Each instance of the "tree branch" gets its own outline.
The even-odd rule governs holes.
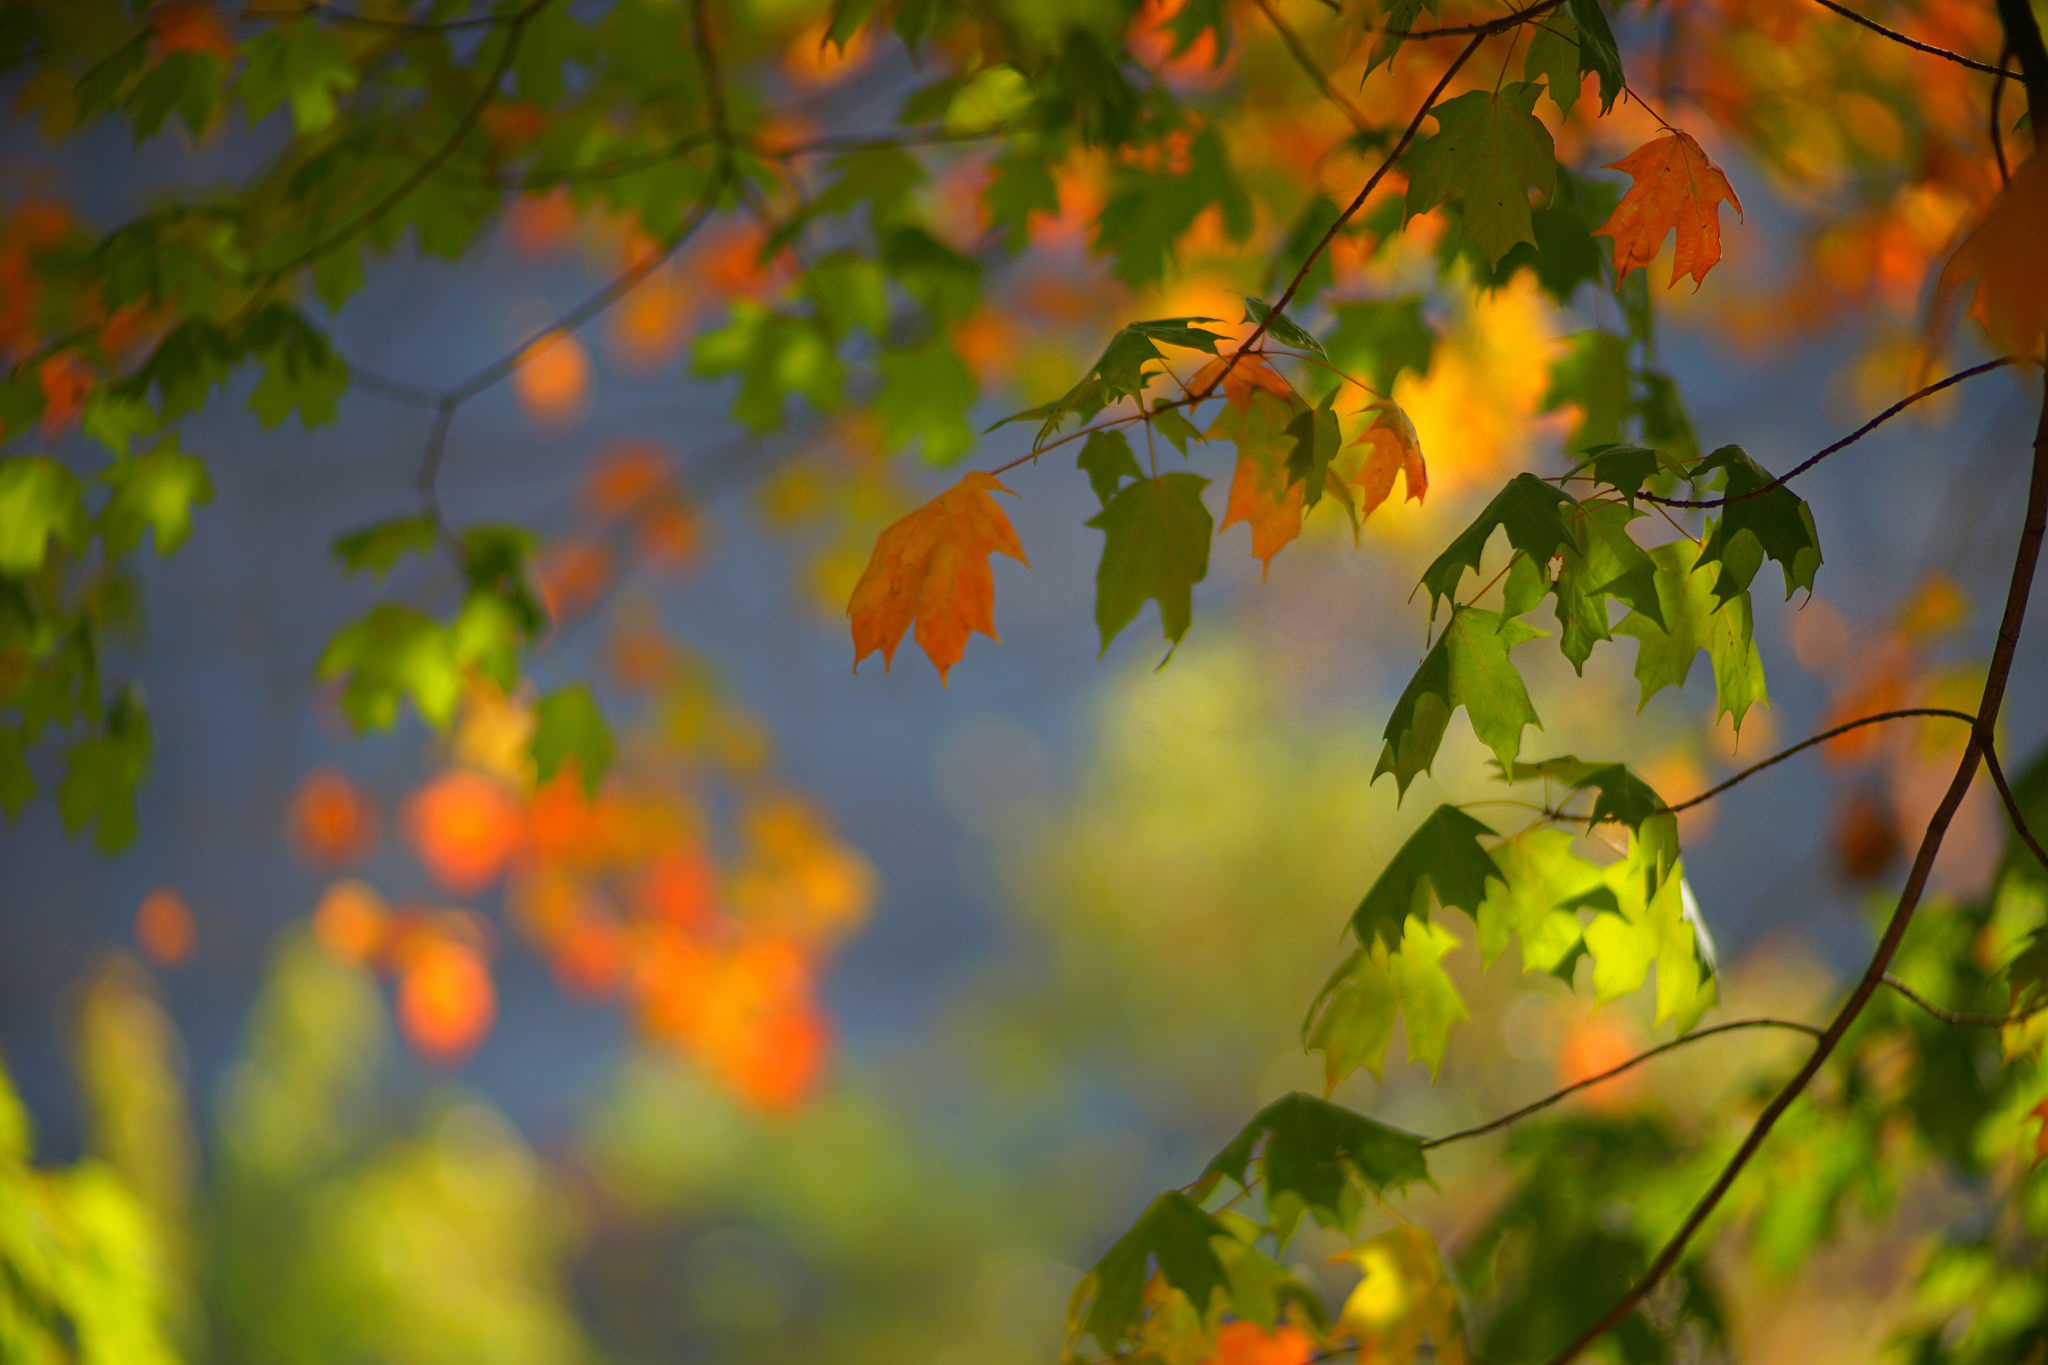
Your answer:
[[[1949,826],[1968,792],[1983,754],[1991,747],[1995,723],[2007,689],[2048,522],[2048,387],[2044,387],[2043,403],[2034,444],[2025,514],[2003,614],[1981,701],[1965,750],[1944,796],[1931,817],[1894,911],[1863,974],[1804,1064],[1762,1111],[1737,1149],[1641,1278],[1598,1320],[1555,1357],[1552,1365],[1564,1365],[1626,1319],[1672,1271],[1701,1227],[1716,1210],[1782,1116],[1810,1084],[1879,988],[1912,920]]]
[[[1486,36],[1507,30],[1562,7],[1566,0],[1543,0],[1538,4],[1495,20],[1414,30],[1383,28],[1376,31],[1410,40],[1477,35]]]
[[[1802,752],[1846,733],[1870,725],[1908,718],[1942,718],[1974,723],[1977,717],[1968,712],[1946,708],[1908,708],[1877,713],[1847,722],[1810,737],[1742,770],[1720,783],[1684,801],[1664,807],[1662,813],[1678,813],[1704,803],[1748,779]]]
[[[1425,1150],[1489,1134],[1557,1104],[1572,1095],[1618,1076],[1655,1057],[1713,1036],[1741,1030],[1764,1028],[1794,1031],[1819,1039],[1823,1033],[1819,1027],[1801,1022],[1765,1017],[1731,1021],[1696,1031],[1663,1043],[1596,1075],[1575,1083],[1486,1123],[1422,1141]]]
[[[1879,23],[1833,0],[1814,0],[1818,4],[1836,14],[1905,47],[1950,61],[1970,69],[2006,79],[2018,79],[2013,74],[1991,65],[1938,46],[1919,41]]]
[[[2005,1015],[1992,1015],[1951,1010],[1931,1002],[1896,977],[1886,972],[1882,980],[1885,984],[1933,1017],[1947,1024],[1966,1027],[2001,1028],[2022,1022],[2048,1010],[2048,998],[2044,998],[2024,1009]]]
[[[516,21],[516,15],[498,14],[442,21],[393,20],[366,15],[317,0],[309,1],[291,9],[245,8],[238,17],[243,20],[288,20],[311,17],[323,19],[339,24],[421,36],[495,26]]]
[[[2030,829],[2007,780],[1994,748],[1987,745],[1984,756],[1988,771],[2005,807],[2015,834],[2041,864],[2044,869],[2048,869],[2048,852]]]
[[[1898,401],[1851,433],[1817,452],[1784,474],[1757,488],[1739,494],[1716,498],[1696,499],[1668,498],[1646,493],[1636,495],[1642,500],[1665,507],[1680,508],[1715,508],[1762,496],[1783,486],[1833,454],[1857,442],[1919,402],[1968,379],[2017,363],[2016,357],[2001,357],[1965,369],[1926,386]]]

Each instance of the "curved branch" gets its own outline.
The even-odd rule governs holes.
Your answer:
[[[1732,1021],[1696,1031],[1668,1041],[1587,1079],[1580,1081],[1483,1124],[1422,1141],[1425,1150],[1489,1134],[1557,1104],[1572,1095],[1618,1076],[1658,1056],[1707,1038],[1736,1031],[1763,1028],[1797,1031],[1819,1040],[1823,1031],[1817,1026],[1795,1021],[1766,1017]]]
[[[1543,0],[1538,4],[1495,20],[1411,30],[1384,28],[1376,31],[1408,40],[1427,39],[1474,35],[1489,36],[1518,26],[1563,6],[1566,0]]]
[[[442,21],[423,21],[386,19],[363,14],[318,0],[308,0],[294,9],[245,8],[237,17],[243,20],[286,20],[313,17],[344,25],[422,36],[494,26],[514,22],[517,16],[501,14]]]
[[[2010,786],[1994,748],[1987,745],[1984,755],[1987,769],[2004,805],[2015,834],[2041,864],[2044,869],[2048,869],[2048,852],[2028,826],[2024,815]]]
[[[1730,496],[1700,499],[1667,498],[1647,493],[1638,493],[1640,499],[1663,507],[1684,508],[1715,508],[1756,498],[1776,490],[1839,451],[1857,442],[1919,402],[1968,379],[2017,363],[2019,358],[2007,356],[1964,369],[1926,386],[1898,401],[1849,434],[1819,451],[1784,474],[1757,488]]]
[[[1836,14],[1905,47],[1952,62],[1973,70],[2010,80],[2020,79],[2017,75],[1945,48],[1919,41],[1879,23],[1834,0],[1814,0],[1818,4]]]
[[[1952,780],[1929,821],[1894,910],[1864,972],[1804,1064],[1761,1112],[1738,1148],[1642,1276],[1607,1312],[1553,1358],[1552,1365],[1564,1365],[1626,1319],[1673,1270],[1696,1234],[1730,1191],[1777,1123],[1817,1075],[1880,986],[1914,916],[1949,826],[1968,792],[1983,754],[1991,747],[1996,719],[2005,697],[2048,524],[2048,390],[2045,394],[2032,452],[2029,493],[2009,587],[1977,717]]]
[[[1720,783],[1684,801],[1664,807],[1661,813],[1678,813],[1703,803],[1725,792],[1743,781],[1804,751],[1851,731],[1870,725],[1908,718],[1946,718],[1974,724],[1976,716],[1964,711],[1946,708],[1906,708],[1873,714],[1847,722],[1810,737],[1742,770]]]
[[[1948,1024],[1967,1027],[2001,1028],[2023,1022],[2048,1010],[2048,996],[2024,1009],[2005,1015],[1993,1015],[1951,1010],[1931,1002],[1896,977],[1887,972],[1883,978],[1883,983],[1936,1019]]]

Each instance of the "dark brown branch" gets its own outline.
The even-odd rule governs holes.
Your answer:
[[[1386,28],[1377,31],[1406,40],[1418,40],[1475,35],[1486,36],[1505,31],[1562,7],[1566,0],[1543,0],[1538,4],[1495,20],[1422,29],[1406,30]]]
[[[2015,834],[2041,864],[2044,869],[2048,869],[2048,852],[2028,826],[2024,815],[2010,786],[1994,748],[1987,745],[1985,758],[1987,769],[2004,805]]]
[[[1974,723],[1977,718],[1968,712],[1945,708],[1908,708],[1877,713],[1847,722],[1810,737],[1742,770],[1720,783],[1684,801],[1665,807],[1663,813],[1678,813],[1704,803],[1748,779],[1804,751],[1847,733],[1870,725],[1911,718],[1942,718]]]
[[[1950,61],[1973,70],[2010,80],[2019,78],[1997,67],[1938,46],[1919,41],[1875,21],[1833,0],[1814,0],[1818,4],[1836,14],[1905,47]]]
[[[1918,993],[1896,977],[1886,972],[1883,978],[1885,984],[1928,1014],[1946,1024],[1965,1027],[2002,1028],[2025,1021],[2048,1010],[2048,996],[2023,1009],[2003,1016],[1951,1010],[1934,1003]]]
[[[355,239],[423,185],[455,154],[479,121],[486,107],[496,96],[519,51],[527,25],[552,0],[533,0],[511,20],[502,50],[479,95],[462,116],[452,134],[431,154],[423,160],[396,188],[369,206],[344,226],[268,273],[268,280],[275,281],[318,260]]]
[[[1269,0],[1255,0],[1258,6],[1296,62],[1311,79],[1323,95],[1340,109],[1360,133],[1373,132],[1373,126],[1359,107],[1333,85],[1327,74],[1290,25],[1282,18]]]
[[[1819,451],[1785,473],[1758,488],[1730,496],[1700,499],[1667,498],[1647,493],[1636,494],[1639,499],[1665,507],[1680,508],[1714,508],[1755,498],[1776,490],[1829,457],[1855,443],[1921,401],[1971,378],[2017,363],[2015,357],[2002,357],[1965,369],[1926,386],[1898,401],[1851,433]]]
[[[1948,829],[1969,790],[1982,757],[1992,745],[1996,720],[2005,696],[2048,523],[2048,389],[2045,394],[2032,452],[2029,492],[2006,601],[1976,720],[1951,782],[1928,823],[1899,899],[1868,965],[1806,1061],[1759,1115],[1741,1144],[1640,1279],[1602,1317],[1554,1357],[1553,1365],[1564,1365],[1626,1319],[1673,1270],[1704,1223],[1711,1217],[1781,1118],[1813,1080],[1880,987],[1915,914]]]
[[[1736,1031],[1763,1028],[1796,1031],[1817,1039],[1823,1034],[1819,1027],[1801,1022],[1764,1017],[1731,1021],[1689,1033],[1652,1048],[1609,1069],[1530,1103],[1486,1123],[1426,1140],[1421,1145],[1426,1150],[1489,1134],[1548,1108],[1579,1092],[1603,1083],[1663,1054],[1714,1036]]]

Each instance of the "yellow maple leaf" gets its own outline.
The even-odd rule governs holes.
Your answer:
[[[1358,1340],[1360,1365],[1405,1365],[1418,1357],[1425,1339],[1431,1342],[1438,1365],[1467,1365],[1468,1357],[1457,1290],[1448,1278],[1435,1242],[1425,1230],[1412,1224],[1401,1224],[1333,1257],[1357,1264],[1364,1275],[1348,1297],[1339,1318],[1338,1332],[1348,1332]]]
[[[883,530],[847,605],[857,663],[876,650],[883,652],[886,670],[906,630],[915,622],[915,637],[945,681],[950,667],[961,659],[968,635],[976,630],[997,640],[993,619],[994,583],[987,556],[998,551],[1030,566],[1009,521],[990,493],[1011,491],[989,473],[974,471],[936,498]]]

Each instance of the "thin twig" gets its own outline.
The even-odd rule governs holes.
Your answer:
[[[1778,489],[1832,455],[1853,444],[1918,403],[1944,390],[1971,378],[2017,363],[2019,358],[2006,356],[1972,366],[1926,386],[1898,401],[1851,433],[1819,451],[1785,473],[1754,489],[1723,497],[1699,499],[1667,498],[1645,492],[1636,496],[1657,505],[1676,508],[1715,508],[1759,497]]]
[[[2010,184],[2010,173],[2003,140],[2002,115],[2001,104],[2006,81],[2000,80],[1993,84],[1989,104],[1989,138],[2002,185]],[[2001,53],[1998,65],[2002,74],[2013,54],[2009,42]]]
[[[1877,713],[1844,723],[1812,736],[1744,769],[1718,784],[1684,801],[1664,807],[1660,813],[1678,813],[1704,803],[1748,779],[1804,751],[1851,731],[1870,725],[1911,718],[1944,718],[1973,724],[1978,717],[1964,711],[1945,708],[1908,708]]]
[[[1951,1010],[1930,1001],[1893,975],[1886,973],[1882,979],[1885,984],[1933,1017],[1947,1024],[1965,1027],[2002,1028],[2023,1022],[2048,1010],[2048,996],[2025,1008],[2008,1014],[1996,1015]]]
[[[1801,1022],[1765,1017],[1757,1017],[1727,1022],[1696,1031],[1665,1042],[1596,1075],[1575,1083],[1486,1123],[1422,1141],[1421,1147],[1426,1150],[1489,1134],[1550,1107],[1579,1092],[1603,1083],[1663,1054],[1716,1035],[1742,1030],[1765,1028],[1796,1031],[1817,1039],[1823,1035],[1819,1027]]]
[[[2018,80],[2018,76],[1951,50],[1917,40],[1877,22],[1833,0],[1814,0],[1820,5],[1836,14],[1908,48],[1953,62],[1973,70],[2000,77],[2004,80]]]
[[[1405,30],[1390,28],[1366,29],[1409,40],[1417,40],[1476,35],[1485,36],[1509,30],[1561,7],[1566,0],[1543,0],[1539,4],[1494,20],[1459,25],[1441,26],[1425,29]]]
[[[1996,753],[1995,747],[1987,746],[1985,753],[1986,766],[2004,805],[2016,835],[2042,865],[2044,869],[2048,869],[2048,852],[2028,826],[2025,817],[2011,788]]]
[[[500,14],[442,21],[398,20],[374,17],[315,0],[291,9],[245,8],[238,17],[243,20],[288,20],[313,17],[340,24],[422,36],[433,35],[516,22],[516,15]]]

